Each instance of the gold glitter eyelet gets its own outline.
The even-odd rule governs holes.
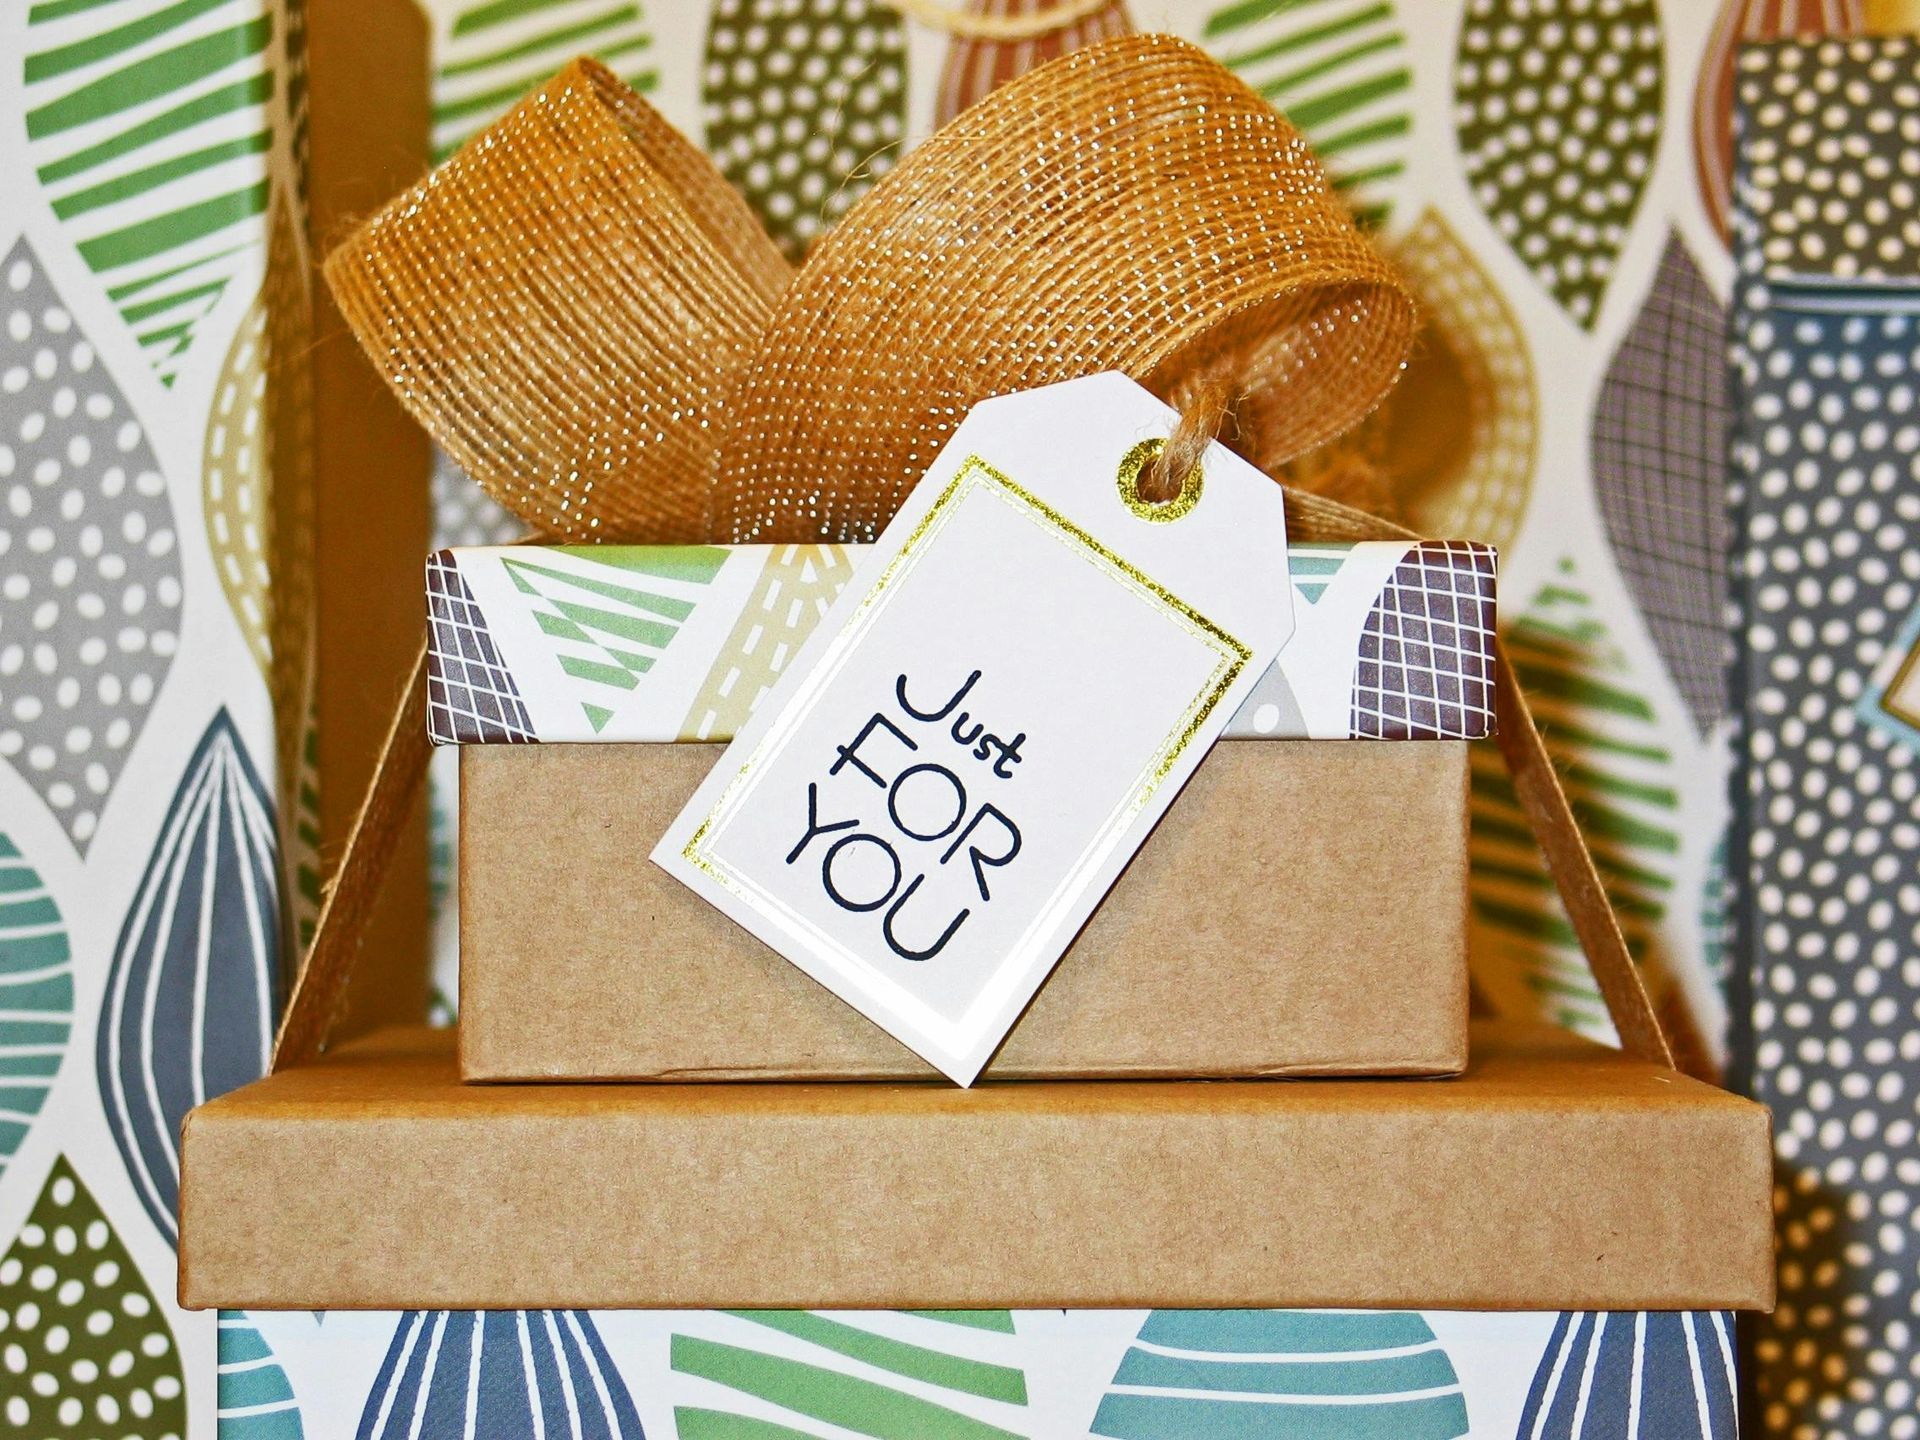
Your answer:
[[[1179,520],[1192,510],[1201,496],[1204,478],[1202,464],[1196,463],[1184,478],[1179,492],[1168,501],[1154,502],[1142,498],[1139,492],[1140,477],[1149,463],[1164,450],[1165,440],[1156,438],[1142,441],[1127,452],[1119,464],[1117,483],[1121,501],[1134,516],[1151,523],[1168,523]]]

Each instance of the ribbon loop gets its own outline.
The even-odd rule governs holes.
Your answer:
[[[361,229],[329,259],[328,274],[350,323],[405,402],[457,461],[540,535],[577,540],[864,541],[879,531],[959,418],[986,396],[1117,369],[1178,402],[1189,388],[1227,371],[1244,394],[1250,448],[1269,464],[1339,433],[1374,406],[1396,378],[1415,329],[1412,298],[1352,224],[1301,137],[1265,101],[1196,47],[1164,36],[1128,36],[1074,52],[1001,88],[930,138],[856,204],[794,277],[718,171],[598,64],[578,60]]]
[[[639,539],[670,543],[705,540],[717,436],[725,416],[721,382],[750,351],[792,272],[742,200],[707,159],[605,67],[585,58],[574,62],[360,228],[329,257],[325,273],[347,321],[404,404],[449,454],[493,496],[540,535],[577,541]]]

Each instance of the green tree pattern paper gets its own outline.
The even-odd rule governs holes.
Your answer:
[[[707,149],[729,180],[742,190],[788,258],[799,259],[813,239],[896,163],[905,132],[907,65],[904,22],[884,0],[713,0],[707,35],[702,91]]]
[[[656,80],[651,38],[639,0],[481,0],[453,8],[436,3],[432,94],[432,158],[440,160],[579,55],[591,53],[642,94],[652,89]]]
[[[653,576],[681,588],[708,584],[726,558],[726,551],[708,547],[605,547],[570,548],[569,555],[592,562],[595,574],[557,568],[534,559],[504,558],[502,566],[518,590],[529,599],[535,621],[551,642],[560,669],[576,687],[583,713],[596,731],[602,727],[623,695],[636,687],[694,609],[694,601],[679,593],[666,593],[635,582]]]
[[[55,898],[19,848],[4,832],[0,832],[0,1178],[40,1112],[69,1042],[74,1004],[74,989],[68,933]]]
[[[711,1385],[675,1391],[700,1398],[674,1405],[680,1440],[776,1440],[780,1437],[833,1436],[849,1430],[881,1440],[1011,1440],[1027,1432],[1019,1423],[1028,1398],[1011,1315],[1005,1311],[872,1314],[852,1320],[799,1311],[725,1311],[727,1339],[675,1332],[669,1351],[675,1374]],[[998,1361],[977,1358],[981,1335],[1004,1337]]]
[[[1537,0],[1520,7],[1497,0],[1466,0],[1454,74],[1457,140],[1467,179],[1481,210],[1542,286],[1580,327],[1591,330],[1652,170],[1661,132],[1665,68],[1660,17],[1654,0]]]
[[[0,1404],[0,1421],[10,1422],[13,1433],[48,1440],[96,1440],[104,1435],[132,1440],[182,1440],[186,1432],[186,1408],[180,1360],[168,1323],[124,1246],[64,1155],[56,1160],[38,1200],[0,1264],[0,1351],[5,1353],[8,1395]]]
[[[1151,1312],[1117,1370],[1092,1425],[1093,1435],[1123,1440],[1177,1440],[1193,1436],[1229,1435],[1267,1440],[1455,1440],[1469,1432],[1465,1394],[1452,1362],[1424,1318],[1413,1312],[1156,1310]]]
[[[24,67],[27,148],[47,202],[164,382],[171,383],[201,323],[236,277],[256,264],[269,189],[272,12],[264,0],[31,0]]]
[[[1395,183],[1406,171],[1413,127],[1411,55],[1391,4],[1376,0],[1233,0],[1209,15],[1204,42],[1227,65],[1276,106],[1303,133],[1363,224],[1380,225],[1388,218]]]
[[[1653,708],[1572,563],[1563,561],[1557,578],[1545,584],[1503,632],[1507,649],[1540,725],[1633,953],[1659,997],[1661,927],[1674,898],[1679,815],[1674,761]],[[1502,1012],[1538,1015],[1596,1037],[1611,1038],[1611,1024],[1494,745],[1475,745],[1472,760],[1472,942],[1474,976]]]

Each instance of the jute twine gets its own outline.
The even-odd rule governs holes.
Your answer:
[[[1275,464],[1347,428],[1377,404],[1407,356],[1415,324],[1414,304],[1394,273],[1355,229],[1299,135],[1266,102],[1197,48],[1161,35],[1089,46],[1001,88],[930,138],[857,203],[794,275],[717,170],[599,64],[578,60],[365,226],[330,258],[326,272],[348,321],[409,408],[468,473],[541,536],[577,541],[862,542],[876,535],[966,411],[979,399],[1110,369],[1124,371],[1172,401],[1231,374],[1254,463]]]
[[[1150,35],[1091,45],[1005,86],[934,135],[857,204],[793,274],[715,169],[598,64],[579,60],[363,227],[329,259],[326,272],[350,324],[403,401],[456,460],[540,536],[577,541],[864,541],[874,536],[969,408],[983,397],[1114,368],[1133,375],[1184,412],[1148,484],[1172,489],[1229,415],[1234,448],[1268,468],[1342,431],[1372,408],[1399,373],[1415,324],[1408,293],[1352,226],[1302,141],[1268,105],[1195,47]],[[426,768],[424,646],[321,915],[276,1048],[276,1069],[310,1059],[325,1045],[370,907]],[[1500,744],[1623,1040],[1633,1052],[1670,1065],[1668,1047],[1505,655],[1498,662]],[[1289,533],[1300,539],[1405,538],[1410,532],[1330,499],[1288,492]]]

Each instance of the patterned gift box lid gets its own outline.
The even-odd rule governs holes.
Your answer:
[[[435,744],[566,742],[688,742],[729,740],[851,576],[863,546],[508,546],[442,550],[428,559],[430,735]],[[1478,739],[1492,733],[1496,554],[1485,544],[1457,541],[1292,544],[1288,558],[1297,599],[1295,635],[1225,730],[1228,738]]]

